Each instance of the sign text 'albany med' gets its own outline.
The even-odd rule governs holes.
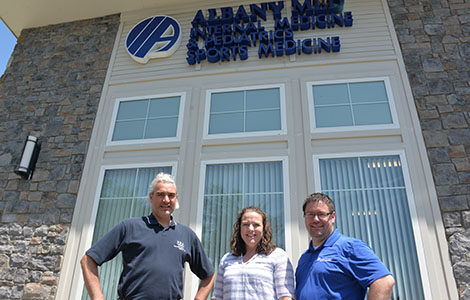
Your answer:
[[[298,0],[291,0],[292,6],[290,18],[283,16],[284,6],[284,1],[266,2],[259,4],[250,4],[248,12],[244,5],[240,5],[236,11],[231,7],[223,7],[219,9],[208,9],[207,18],[200,9],[193,19],[189,42],[187,44],[187,62],[191,65],[206,60],[211,63],[230,61],[239,59],[245,61],[248,57],[248,47],[258,47],[258,58],[298,54],[318,54],[324,52],[339,52],[341,46],[339,36],[299,39],[295,40],[293,32],[309,30],[332,28],[336,26],[343,27],[349,27],[353,25],[352,12],[343,12],[344,0],[306,0],[302,3]],[[261,21],[267,21],[268,14],[272,14],[274,25],[272,30],[266,30]],[[202,46],[198,43],[200,38],[204,41]]]

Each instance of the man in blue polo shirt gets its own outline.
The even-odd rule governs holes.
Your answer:
[[[184,265],[187,261],[191,269],[201,280],[195,299],[207,299],[214,282],[214,269],[197,236],[189,227],[176,223],[171,215],[178,205],[178,196],[173,178],[169,174],[159,173],[152,182],[149,198],[152,206],[152,212],[149,216],[124,220],[113,228],[88,250],[81,260],[81,264],[86,288],[91,299],[104,299],[100,285],[97,266],[115,257],[118,253],[122,251],[123,265],[123,270],[119,281],[118,290],[119,299],[133,299],[146,300],[163,299],[174,300],[183,298],[183,277]]]
[[[310,246],[300,257],[296,271],[296,300],[333,299],[364,300],[368,289],[367,300],[390,299],[395,281],[388,270],[367,244],[360,240],[342,235],[334,228],[335,216],[335,207],[333,202],[327,195],[320,193],[313,193],[304,201],[303,210],[306,227],[311,238]]]

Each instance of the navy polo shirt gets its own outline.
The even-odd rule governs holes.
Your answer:
[[[296,300],[334,299],[364,300],[368,286],[376,280],[391,273],[384,265],[367,244],[361,240],[341,235],[338,230],[334,231],[323,244],[316,249],[314,249],[311,241],[309,248],[303,253],[298,262],[298,266],[296,270]]]
[[[151,213],[149,216],[124,220],[114,227],[86,252],[99,266],[122,252],[123,264],[123,270],[120,277],[118,288],[118,296],[123,299],[183,299],[183,277],[184,263],[188,262],[193,273],[201,279],[206,278],[214,273],[213,266],[206,254],[198,237],[189,227],[176,223],[172,220],[169,226],[164,229]]]

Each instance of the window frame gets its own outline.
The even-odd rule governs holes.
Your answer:
[[[333,153],[325,154],[313,154],[314,184],[314,188],[315,192],[321,192],[321,181],[319,160],[322,159],[347,158],[368,157],[379,156],[396,155],[400,158],[408,204],[415,243],[418,261],[425,299],[431,299],[432,297],[430,284],[425,257],[422,235],[420,227],[417,214],[414,196],[409,169],[404,150],[384,150],[386,151],[356,152]]]
[[[229,88],[211,89],[206,90],[206,97],[204,113],[203,139],[215,139],[226,138],[249,137],[284,135],[287,134],[286,109],[286,103],[285,84],[270,84],[266,85],[245,86]],[[238,91],[238,92],[254,90],[270,89],[271,88],[278,88],[280,96],[280,107],[281,129],[279,130],[259,131],[243,132],[225,133],[209,134],[210,111],[211,107],[211,96],[213,93],[234,92]]]
[[[177,92],[175,93],[155,94],[139,96],[116,98],[113,109],[112,116],[107,137],[106,146],[125,145],[147,144],[154,143],[173,142],[177,142],[181,141],[181,136],[183,123],[183,119],[186,97],[186,92]],[[137,139],[114,141],[112,139],[114,133],[119,107],[122,102],[144,100],[158,99],[162,98],[173,97],[177,97],[180,96],[180,101],[179,108],[177,125],[176,134],[174,137],[152,138],[146,139]]]
[[[103,186],[105,173],[107,170],[124,169],[153,168],[151,167],[171,167],[172,169],[171,174],[176,181],[177,169],[177,161],[167,161],[169,162],[147,163],[130,164],[108,165],[102,165],[100,168],[97,184],[93,201],[92,211],[90,215],[89,220],[88,226],[81,229],[82,232],[84,232],[84,241],[81,243],[85,249],[89,249],[92,243],[96,219],[100,200],[100,196]],[[81,299],[84,286],[84,281],[82,276],[80,276],[79,281],[74,299]]]
[[[284,231],[285,241],[285,251],[292,257],[292,245],[291,219],[290,200],[288,160],[287,156],[269,156],[271,157],[248,158],[227,159],[209,160],[205,160],[201,161],[200,170],[200,174],[197,203],[197,213],[195,231],[199,237],[202,237],[202,232],[204,201],[204,191],[207,165],[238,163],[248,163],[265,162],[280,161],[282,165],[283,187],[284,194],[283,196],[284,218],[285,227]]]
[[[400,127],[391,85],[389,77],[368,77],[366,78],[344,79],[320,81],[310,81],[306,82],[307,89],[308,109],[310,120],[310,133],[332,132],[355,131],[373,130],[396,129]],[[359,83],[375,82],[380,81],[384,82],[387,97],[392,121],[391,124],[361,125],[338,126],[330,127],[316,127],[315,110],[313,92],[313,86],[318,85],[340,84]]]

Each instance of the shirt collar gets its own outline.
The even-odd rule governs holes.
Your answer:
[[[334,229],[334,231],[332,233],[323,244],[319,246],[316,250],[318,250],[324,247],[332,247],[335,243],[340,237],[341,235],[337,229]],[[308,251],[311,252],[315,251],[312,241],[310,241]]]
[[[152,212],[151,214],[145,217],[146,222],[150,225],[157,226],[161,226],[159,227],[164,228],[158,221],[153,214]],[[172,216],[169,218],[171,218],[170,223],[168,227],[174,228],[175,227],[177,223],[174,221]]]

